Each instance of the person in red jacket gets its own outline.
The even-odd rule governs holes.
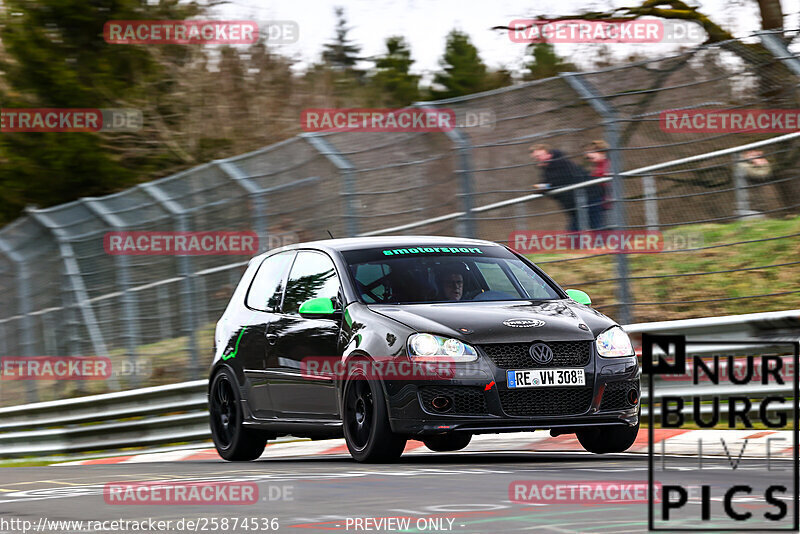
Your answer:
[[[592,178],[606,177],[610,175],[610,163],[607,156],[608,144],[602,140],[593,140],[586,148],[586,159],[591,163],[591,169],[590,173]],[[598,226],[605,227],[606,212],[611,209],[612,192],[611,187],[611,182],[601,183],[602,191],[602,201],[600,206],[593,206],[589,209],[594,211],[595,217],[602,221]]]

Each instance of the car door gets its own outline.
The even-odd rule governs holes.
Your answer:
[[[340,297],[340,281],[332,259],[322,252],[306,250],[299,251],[291,268],[287,282],[281,310],[276,320],[270,323],[267,335],[275,344],[268,353],[267,368],[270,375],[269,389],[273,406],[279,417],[287,419],[337,419],[339,411],[334,378],[330,376],[302,376],[303,360],[307,358],[336,358],[341,354],[340,347],[341,313],[337,313],[331,318],[305,318],[300,316],[299,308],[302,303],[313,298],[335,298],[335,307],[341,310]]]
[[[275,418],[275,413],[269,394],[269,377],[266,369],[268,353],[271,348],[268,332],[269,327],[278,317],[275,312],[279,310],[289,268],[295,255],[295,251],[288,251],[267,257],[261,264],[245,297],[246,306],[250,315],[247,327],[238,342],[238,354],[248,385],[247,397],[250,408],[257,418]]]

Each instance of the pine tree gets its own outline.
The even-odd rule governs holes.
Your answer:
[[[322,53],[322,59],[328,66],[336,70],[348,72],[356,72],[355,65],[360,59],[359,55],[361,48],[348,39],[348,34],[351,28],[348,28],[343,7],[336,7],[334,11],[337,18],[337,22],[335,32],[336,34],[333,42],[324,44],[324,49]]]
[[[108,20],[159,19],[182,19],[202,13],[196,5],[172,5],[146,6],[139,0],[100,0],[88,4],[83,0],[3,0],[4,8],[0,13],[0,35],[4,52],[0,60],[4,83],[0,85],[0,100],[5,108],[144,108],[146,102],[158,102],[160,95],[170,90],[165,62],[179,62],[186,53],[179,45],[156,47],[109,44],[103,40],[103,27]],[[50,206],[84,196],[108,193],[136,182],[143,170],[179,159],[156,134],[144,129],[140,132],[120,134],[88,133],[0,133],[0,220],[7,221],[17,216],[26,205]]]
[[[525,66],[529,72],[524,75],[524,80],[533,80],[547,78],[556,76],[560,72],[574,71],[578,70],[574,64],[567,62],[557,54],[552,44],[545,42],[529,44],[526,51],[528,55],[532,56],[530,61],[526,61]]]
[[[468,35],[455,29],[448,34],[444,54],[440,61],[443,71],[437,73],[434,77],[434,85],[445,88],[441,90],[434,88],[431,91],[433,98],[450,98],[479,92],[490,88],[491,84],[486,65],[482,61],[475,46],[471,42]]]
[[[383,104],[393,106],[406,106],[420,99],[420,93],[418,85],[420,76],[410,74],[410,67],[414,62],[408,45],[404,38],[399,36],[393,36],[386,39],[386,53],[374,62],[377,70],[372,79],[372,83],[379,92]]]

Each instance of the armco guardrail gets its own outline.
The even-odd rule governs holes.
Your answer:
[[[189,382],[57,401],[29,404],[0,409],[0,458],[49,455],[210,440],[207,405],[207,379]],[[625,329],[635,337],[643,332],[684,334],[689,341],[718,340],[726,342],[724,346],[705,345],[701,350],[705,352],[745,352],[766,347],[751,343],[755,341],[794,342],[800,341],[800,310],[626,325]],[[725,395],[729,392],[724,385],[688,386],[683,382],[660,381],[656,398],[666,395]],[[792,385],[765,387],[755,383],[750,391],[755,397],[766,393],[792,395]],[[776,405],[770,410],[789,410],[794,404]],[[728,342],[742,342],[733,347]]]
[[[207,379],[188,382],[78,398],[16,406],[0,409],[0,457],[36,456],[208,440],[210,436],[207,407]]]

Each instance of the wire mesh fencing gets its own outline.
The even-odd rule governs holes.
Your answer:
[[[453,110],[457,127],[447,132],[359,132],[307,133],[251,153],[216,161],[106,197],[88,198],[45,209],[29,209],[23,217],[0,230],[0,356],[102,356],[110,358],[114,372],[103,381],[0,381],[0,405],[189,380],[203,376],[212,356],[214,323],[223,311],[251,255],[109,254],[107,239],[109,232],[254,232],[259,252],[295,242],[346,236],[415,234],[471,236],[501,242],[519,250],[514,235],[594,229],[661,232],[660,254],[624,254],[522,249],[562,285],[587,290],[597,308],[622,322],[795,308],[800,287],[796,258],[799,251],[800,134],[759,130],[707,132],[664,128],[664,113],[670,111],[797,109],[800,60],[776,34],[766,32],[744,39],[693,48],[673,55],[593,72],[571,73],[456,99],[421,103],[417,107]],[[544,180],[543,164],[530,156],[533,145],[547,145],[584,170],[581,179],[559,189],[537,189]],[[592,172],[590,141],[603,141],[604,172]]]

